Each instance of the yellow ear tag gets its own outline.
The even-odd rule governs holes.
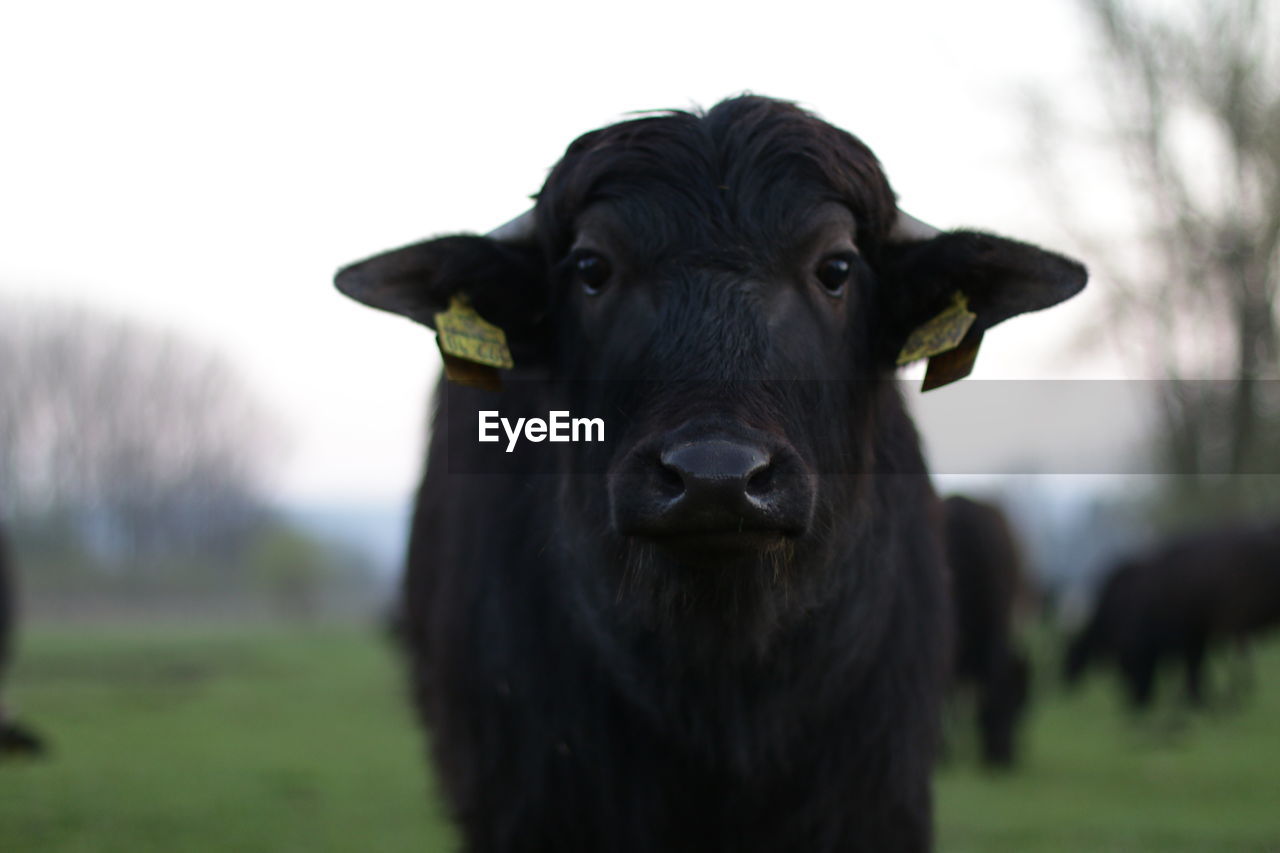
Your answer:
[[[515,365],[503,330],[483,319],[463,295],[455,295],[447,310],[436,314],[437,342],[442,354],[447,378],[452,382],[495,390],[499,390],[502,384],[495,368],[510,369]]]
[[[474,363],[497,368],[509,369],[514,367],[514,362],[503,330],[483,319],[470,304],[465,296],[457,295],[452,298],[448,310],[435,315],[439,344],[443,352]]]
[[[915,329],[909,336],[897,358],[897,365],[901,366],[920,359],[937,355],[953,349],[963,340],[976,319],[976,314],[968,310],[967,299],[963,292],[957,291],[953,295],[951,305],[938,314]]]

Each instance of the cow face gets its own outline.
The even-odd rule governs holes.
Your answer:
[[[574,553],[595,555],[649,620],[676,622],[703,608],[712,622],[729,620],[758,636],[818,603],[869,510],[868,476],[885,471],[888,445],[914,441],[892,380],[896,358],[911,332],[962,297],[976,317],[960,345],[974,349],[984,330],[1009,316],[1053,304],[1081,289],[1085,275],[1079,264],[1030,246],[972,232],[925,233],[901,217],[877,160],[860,141],[792,105],[755,96],[725,101],[704,115],[673,113],[645,117],[589,133],[572,144],[539,195],[532,228],[497,238],[447,237],[380,256],[339,273],[338,286],[353,297],[427,322],[461,291],[485,318],[506,329],[516,361],[550,379],[570,411],[606,412],[617,439],[592,469],[604,476],[565,479],[562,529],[576,532]]]

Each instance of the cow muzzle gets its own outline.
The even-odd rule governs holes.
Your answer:
[[[618,534],[650,540],[684,563],[716,562],[729,558],[743,558],[781,546],[805,533],[811,523],[816,495],[814,478],[793,448],[767,434],[681,429],[636,447],[609,473],[608,486],[612,522]]]

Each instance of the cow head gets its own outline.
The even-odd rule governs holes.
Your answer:
[[[572,143],[545,183],[532,215],[489,237],[443,237],[367,260],[339,273],[338,288],[361,301],[427,322],[461,292],[483,317],[506,330],[517,365],[554,380],[573,379],[567,406],[607,413],[616,440],[593,478],[571,478],[566,488],[564,529],[581,531],[575,553],[595,553],[650,618],[677,622],[699,607],[733,624],[775,626],[814,605],[830,586],[825,578],[876,510],[865,481],[870,473],[891,473],[897,444],[916,445],[893,381],[895,364],[912,332],[960,300],[975,316],[959,346],[973,350],[985,329],[1011,316],[1055,304],[1082,289],[1086,271],[1076,262],[1031,246],[979,232],[937,232],[901,214],[877,159],[861,141],[789,103],[746,95],[723,102],[704,114],[673,112],[645,116],[588,133]]]

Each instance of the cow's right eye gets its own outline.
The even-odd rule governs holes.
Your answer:
[[[820,284],[828,294],[835,296],[842,295],[853,271],[853,257],[848,253],[840,253],[826,258],[820,263],[815,273]]]
[[[592,295],[599,293],[606,285],[612,273],[611,266],[606,258],[596,252],[581,252],[575,256],[572,267],[574,276],[586,293]]]

